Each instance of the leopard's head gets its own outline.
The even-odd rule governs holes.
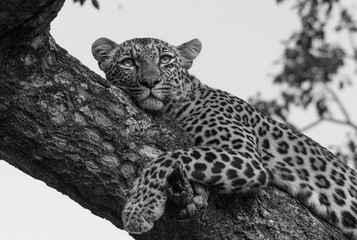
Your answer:
[[[197,56],[201,49],[201,43],[198,39],[194,39],[179,46],[173,46],[161,40],[150,38],[138,38],[126,41],[122,44],[118,44],[106,38],[100,38],[92,44],[92,53],[94,57],[98,62],[100,69],[105,72],[107,80],[112,84],[120,88],[135,100],[139,106],[148,111],[160,111],[170,99],[172,93],[180,89],[184,88],[188,80],[188,74],[187,70],[191,67],[193,61]]]

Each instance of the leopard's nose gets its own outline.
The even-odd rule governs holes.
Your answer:
[[[141,79],[141,81],[139,81],[140,84],[148,88],[152,88],[156,86],[159,82],[160,84],[160,79],[158,78],[145,78]]]

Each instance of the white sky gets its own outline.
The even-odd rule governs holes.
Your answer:
[[[266,97],[274,97],[278,90],[272,86],[272,79],[267,75],[277,70],[273,63],[282,53],[281,40],[285,40],[293,30],[298,28],[298,21],[288,5],[277,6],[274,0],[249,0],[244,1],[230,0],[219,1],[207,0],[110,0],[99,0],[102,9],[98,11],[89,2],[82,7],[68,0],[59,15],[53,23],[51,32],[58,44],[67,49],[70,54],[78,58],[82,63],[103,76],[91,54],[91,44],[98,38],[104,36],[118,42],[137,37],[155,37],[177,45],[194,38],[199,38],[203,44],[202,51],[191,70],[199,79],[213,87],[223,89],[245,99],[259,91]],[[35,180],[0,160],[0,227],[0,240],[56,240],[93,239],[120,240],[131,239],[125,232],[115,228],[111,223],[93,215],[87,210],[60,193],[48,187],[42,182]],[[306,133],[324,145],[341,142],[345,135],[344,128],[338,128],[332,133],[327,123],[322,126]],[[356,89],[347,89],[342,100],[353,110],[355,100],[354,95]],[[302,126],[312,120],[298,112],[294,120]],[[353,119],[357,120],[356,110]]]

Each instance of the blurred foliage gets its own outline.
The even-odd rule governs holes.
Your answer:
[[[277,64],[282,65],[281,71],[275,75],[273,82],[281,88],[279,98],[271,100],[264,100],[260,95],[250,98],[250,102],[267,114],[286,122],[290,125],[296,125],[288,120],[292,113],[292,107],[305,109],[310,108],[315,109],[316,120],[307,126],[299,129],[301,132],[316,126],[323,121],[327,121],[348,126],[351,130],[347,137],[346,145],[333,147],[334,151],[343,159],[355,160],[353,164],[357,164],[357,124],[353,123],[346,108],[339,98],[344,88],[354,84],[349,78],[342,77],[340,73],[348,60],[354,62],[357,72],[357,49],[352,37],[357,31],[356,23],[348,9],[342,5],[342,1],[334,0],[300,0],[296,1],[276,0],[278,5],[289,1],[292,5],[292,11],[296,12],[301,24],[301,28],[292,34],[284,43],[284,51]],[[327,37],[328,34],[348,34],[350,46],[342,46],[330,42]],[[342,119],[336,117],[336,109],[342,114]]]
[[[93,6],[97,9],[99,9],[99,4],[97,0],[91,0]],[[73,3],[79,2],[80,4],[81,5],[82,5],[87,1],[85,0],[72,0],[75,2]]]

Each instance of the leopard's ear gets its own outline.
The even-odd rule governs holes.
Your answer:
[[[98,38],[92,45],[92,53],[94,57],[98,62],[98,64],[101,70],[105,71],[107,66],[110,62],[111,58],[113,55],[113,50],[119,45],[114,42],[106,38]]]
[[[197,57],[201,50],[202,45],[200,41],[201,40],[195,39],[192,40],[187,42],[175,48],[180,52],[181,58],[183,61],[184,67],[187,69],[189,69],[192,65],[193,60]]]

